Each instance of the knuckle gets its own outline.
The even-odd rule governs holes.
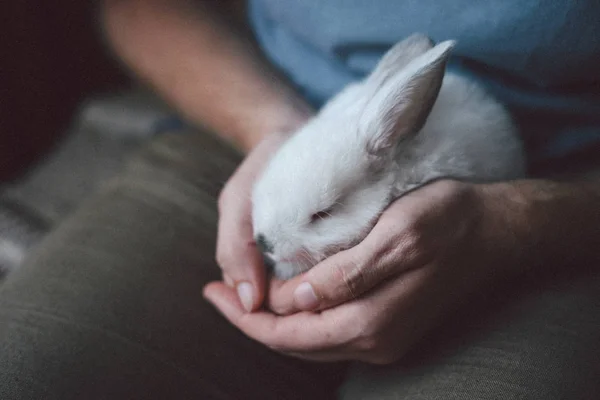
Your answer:
[[[254,250],[250,243],[245,246],[241,245],[236,245],[233,243],[238,243],[242,241],[241,239],[237,241],[224,243],[217,247],[217,251],[215,255],[215,260],[221,269],[230,273],[237,274],[243,274],[243,266],[247,265],[253,261],[254,259],[252,251]]]
[[[429,252],[423,232],[416,223],[411,223],[409,226],[391,235],[387,243],[379,248],[371,264],[373,271],[391,269],[395,271],[398,267],[398,263],[402,266],[411,266],[422,261],[424,256]]]
[[[215,259],[217,263],[223,270],[227,270],[233,263],[233,257],[231,253],[231,252],[226,251],[221,248],[216,253]]]
[[[402,233],[398,239],[399,246],[397,246],[397,251],[401,252],[403,258],[409,262],[418,262],[424,258],[429,252],[427,240],[424,230],[420,227],[418,223],[413,223]]]
[[[404,248],[410,250],[417,252],[422,250],[423,244],[423,236],[422,232],[417,223],[413,223],[404,231],[400,238],[400,241]]]
[[[346,296],[352,299],[357,298],[362,292],[366,282],[366,277],[364,271],[364,269],[360,263],[354,260],[349,260],[347,263],[334,266],[335,270],[334,274],[337,282],[341,282],[343,284],[339,290],[345,292]]]

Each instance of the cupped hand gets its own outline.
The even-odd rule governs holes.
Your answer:
[[[266,273],[261,255],[253,238],[253,233],[251,217],[251,193],[253,184],[271,157],[290,135],[283,134],[272,134],[265,138],[252,150],[226,184],[220,194],[218,203],[219,215],[216,256],[217,262],[221,268],[225,284],[236,289],[245,309],[249,311],[253,310],[260,306],[264,300],[266,288]]]
[[[394,202],[383,214],[368,236],[355,247],[332,256],[304,274],[285,282],[274,282],[270,288],[268,303],[270,309],[247,313],[232,290],[218,281],[205,286],[204,295],[231,322],[249,336],[278,351],[306,359],[326,361],[353,360],[382,364],[396,361],[426,332],[447,317],[474,292],[483,288],[497,275],[497,264],[507,260],[500,250],[506,248],[490,236],[501,218],[488,209],[478,185],[448,181],[438,181],[413,192]]]

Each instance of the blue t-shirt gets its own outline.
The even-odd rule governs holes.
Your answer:
[[[249,0],[250,19],[258,40],[271,61],[281,69],[312,104],[318,107],[347,84],[368,74],[383,54],[396,42],[416,32],[424,33],[437,42],[449,39],[459,40],[448,68],[477,79],[509,108],[520,127],[533,163],[562,156],[600,142],[600,0],[504,0],[488,1],[452,0]]]

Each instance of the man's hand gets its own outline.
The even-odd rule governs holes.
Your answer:
[[[475,271],[465,270],[466,266],[475,262],[483,262],[488,245],[484,243],[488,236],[488,230],[485,225],[483,203],[477,186],[453,181],[439,181],[414,192],[395,202],[385,211],[372,231],[362,242],[353,248],[339,253],[325,260],[303,275],[284,282],[275,281],[271,285],[268,305],[271,310],[282,315],[303,311],[321,311],[358,298],[366,292],[391,279],[404,279],[404,272],[424,268],[443,268],[454,275],[468,272],[471,276],[480,275]]]
[[[387,209],[371,232],[359,245],[330,257],[306,273],[286,282],[273,282],[269,296],[269,306],[273,311],[246,313],[232,290],[221,283],[211,283],[205,289],[204,295],[234,324],[249,336],[278,351],[313,360],[358,360],[375,363],[390,363],[402,356],[418,338],[448,315],[474,291],[483,286],[490,276],[496,276],[493,270],[498,263],[507,260],[507,254],[496,254],[493,248],[502,249],[504,245],[490,241],[488,224],[498,219],[488,219],[477,185],[440,180],[398,200]]]
[[[365,240],[353,248],[330,257],[306,273],[289,281],[271,283],[268,304],[271,310],[246,314],[233,290],[218,282],[207,285],[203,293],[230,321],[249,336],[280,352],[313,360],[359,360],[381,364],[396,361],[427,331],[439,324],[475,292],[489,290],[496,280],[517,277],[526,270],[530,273],[544,273],[557,268],[597,269],[600,264],[600,207],[600,180],[575,181],[527,180],[480,185],[441,181],[429,185],[399,199],[388,208]]]
[[[265,294],[265,270],[262,258],[253,238],[253,231],[251,217],[251,196],[252,186],[270,158],[284,142],[288,136],[283,134],[273,134],[264,139],[247,157],[227,183],[221,193],[219,200],[219,221],[216,259],[223,271],[223,278],[226,284],[236,289],[244,307],[248,311],[254,310],[262,304]]]

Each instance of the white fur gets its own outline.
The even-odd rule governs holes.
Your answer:
[[[422,35],[414,35],[393,47],[382,59],[372,74],[363,81],[351,84],[336,96],[310,121],[287,141],[274,156],[254,187],[252,215],[255,235],[263,234],[272,247],[269,257],[275,262],[274,272],[277,277],[285,279],[307,270],[323,259],[362,240],[391,201],[413,189],[439,178],[451,178],[479,182],[513,179],[524,175],[524,157],[518,134],[507,112],[480,87],[464,78],[445,72],[445,63],[455,42],[445,42],[433,47],[430,41]],[[311,215],[326,209],[332,216],[312,220]]]

